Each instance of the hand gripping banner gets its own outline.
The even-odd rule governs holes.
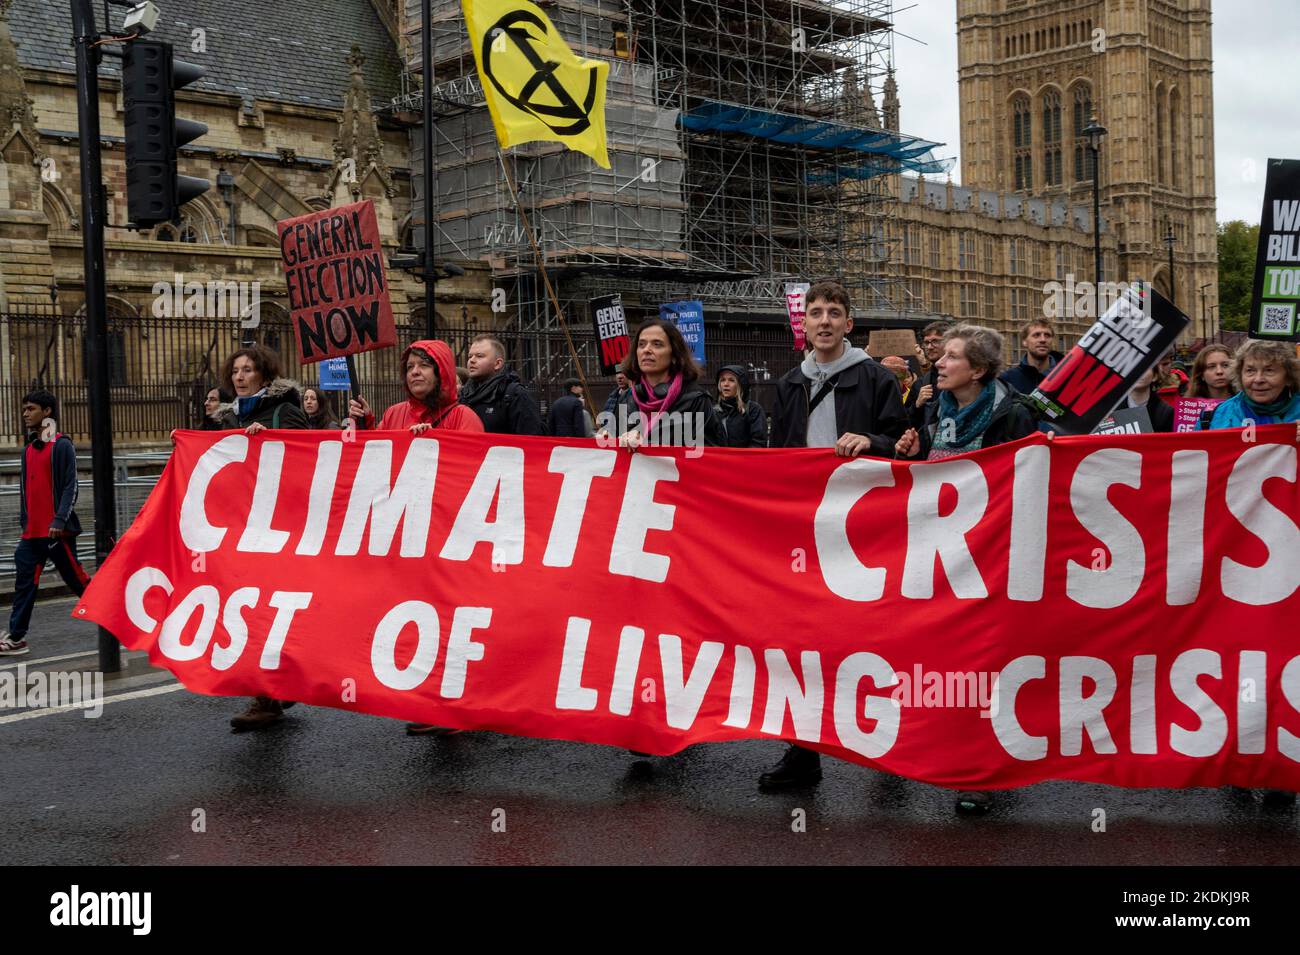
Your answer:
[[[1237,786],[1300,789],[1300,504],[1295,428],[1027,440],[932,464],[838,458],[826,450],[645,449],[635,454],[586,442],[460,433],[178,432],[176,450],[157,488],[73,612],[103,625],[202,694],[260,695],[455,727],[600,743],[665,755],[697,742],[781,738],[915,779],[948,786],[1005,788],[1057,777],[1129,786]]]

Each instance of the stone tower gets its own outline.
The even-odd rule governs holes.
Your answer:
[[[1104,276],[1105,280],[1149,279],[1167,296],[1171,290],[1165,234],[1174,234],[1173,296],[1179,307],[1193,319],[1193,336],[1203,334],[1203,304],[1217,302],[1216,238],[1210,0],[957,0],[962,185],[1041,197],[1067,196],[1074,202],[1090,201],[1092,170],[1083,130],[1093,113],[1108,132],[1100,154],[1102,218],[1113,224],[1119,249],[1120,274]]]

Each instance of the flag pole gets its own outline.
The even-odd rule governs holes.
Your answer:
[[[587,382],[582,363],[579,357],[556,293],[549,276],[543,256],[523,205],[520,201],[512,169],[512,164],[502,150],[497,150],[512,197],[532,249],[549,297],[554,307],[562,328],[581,383],[583,387],[586,403],[592,415],[594,431],[597,418],[593,397]]]

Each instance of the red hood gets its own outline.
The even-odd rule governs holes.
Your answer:
[[[442,408],[456,403],[458,394],[458,380],[454,358],[449,347],[445,342],[437,340],[420,340],[412,343],[402,352],[401,365],[403,372],[403,383],[405,387],[405,368],[407,359],[414,348],[426,353],[432,358],[437,369],[440,383],[440,392],[437,407]],[[413,401],[417,400],[410,393],[408,388],[408,398]]]

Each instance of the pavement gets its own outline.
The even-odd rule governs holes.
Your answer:
[[[0,781],[7,810],[0,821],[0,865],[461,864],[852,864],[1300,865],[1300,813],[1264,809],[1256,796],[1223,790],[1137,790],[1064,782],[1046,783],[999,795],[993,813],[976,820],[955,815],[951,792],[833,760],[824,760],[825,780],[813,790],[772,795],[758,793],[755,778],[779,756],[783,746],[769,741],[700,745],[672,757],[638,761],[623,749],[480,733],[445,738],[407,737],[397,721],[298,705],[278,725],[259,733],[233,734],[226,723],[245,701],[193,695],[134,653],[124,677],[105,681],[103,715],[87,720],[80,709],[0,710]],[[95,628],[69,618],[72,600],[59,598],[37,606],[28,657],[0,658],[0,669],[94,669]],[[1105,830],[1095,831],[1098,809],[1104,810]]]

